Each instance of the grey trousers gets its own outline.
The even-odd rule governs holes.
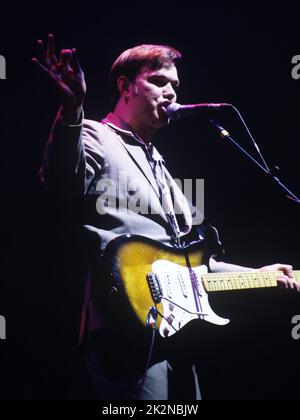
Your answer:
[[[155,364],[148,369],[145,381],[141,391],[137,397],[140,400],[201,400],[201,396],[199,384],[195,366],[189,367],[183,372],[182,367],[178,370],[170,365],[167,361],[163,361]]]
[[[145,338],[136,337],[129,333],[106,330],[93,335],[86,346],[85,361],[89,375],[94,388],[97,399],[102,400],[200,400],[201,396],[196,369],[190,361],[185,359],[184,354],[176,355],[176,348],[168,358],[165,351],[158,348],[154,349],[150,366],[144,376],[149,344]]]

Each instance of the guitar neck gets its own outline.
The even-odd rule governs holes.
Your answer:
[[[202,275],[203,284],[208,292],[213,292],[235,290],[253,289],[277,287],[277,278],[280,272],[228,272],[226,273],[211,273]],[[294,271],[293,273],[296,281],[300,283],[300,271]]]

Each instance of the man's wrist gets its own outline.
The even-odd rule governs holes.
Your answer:
[[[68,108],[64,106],[61,107],[62,122],[67,125],[80,125],[82,121],[83,115],[83,107],[81,106],[75,109]]]

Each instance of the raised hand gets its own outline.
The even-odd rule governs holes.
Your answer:
[[[32,60],[50,81],[61,98],[63,109],[64,120],[71,123],[77,121],[81,113],[83,103],[86,90],[86,85],[83,72],[78,59],[76,49],[65,49],[61,51],[58,59],[55,53],[54,38],[53,34],[49,34],[47,47],[46,48],[42,40],[37,40],[38,52],[38,58],[32,58]]]

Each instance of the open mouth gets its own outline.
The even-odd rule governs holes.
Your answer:
[[[163,120],[161,121],[167,122],[169,118],[168,115],[167,110],[167,106],[160,106],[158,109],[158,115],[159,119]]]
[[[162,115],[167,116],[168,112],[167,114],[167,109],[170,104],[171,103],[167,103],[160,105],[158,108],[159,113],[164,114]]]

